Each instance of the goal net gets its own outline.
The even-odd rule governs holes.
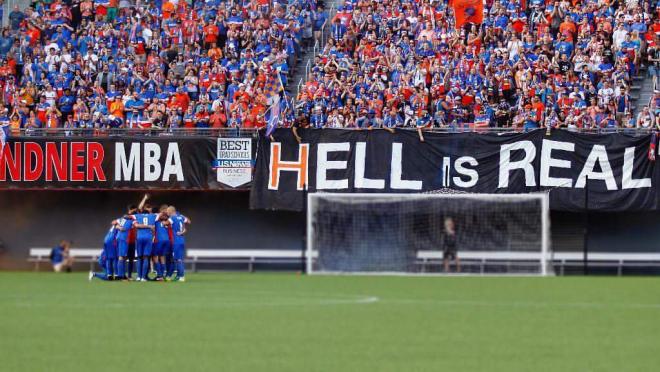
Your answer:
[[[385,274],[454,273],[547,275],[549,268],[549,215],[547,194],[452,194],[444,193],[422,194],[335,194],[313,193],[308,195],[307,216],[307,273]]]

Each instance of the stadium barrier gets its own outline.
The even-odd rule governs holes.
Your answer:
[[[558,130],[550,132],[543,130],[504,135],[476,133],[426,133],[423,137],[414,131],[402,130],[393,134],[382,130],[364,131],[300,129],[301,142],[289,131],[277,131],[270,137],[258,136],[256,166],[251,192],[251,209],[304,210],[305,193],[321,192],[344,193],[427,193],[448,189],[475,194],[511,194],[537,192],[550,192],[550,209],[575,212],[588,210],[613,212],[620,211],[652,211],[660,208],[659,197],[660,167],[656,165],[657,135],[632,136],[622,133],[595,135]]]
[[[98,128],[94,129],[80,128],[49,128],[27,129],[11,129],[10,136],[31,138],[38,137],[77,137],[100,138],[120,136],[177,137],[192,137],[251,138],[258,138],[260,128],[110,128]],[[477,127],[467,124],[463,126],[435,128],[424,128],[423,133],[468,133],[491,134],[509,134],[524,133],[523,129],[506,127]],[[652,134],[655,130],[646,128],[577,128],[573,130],[561,128],[552,131],[562,131],[574,133],[599,135],[608,134],[624,134],[630,136],[643,136]],[[404,127],[395,130],[407,132],[416,132],[416,128]],[[342,128],[346,130],[363,131],[362,129],[352,128]],[[369,130],[376,131],[379,129]]]
[[[187,251],[187,263],[190,263],[193,272],[197,272],[197,264],[208,264],[212,263],[221,264],[247,264],[248,272],[254,272],[254,264],[301,264],[305,257],[301,250],[249,250],[243,249],[239,250],[195,249],[191,249]]]
[[[255,272],[255,264],[301,264],[306,257],[301,250],[246,250],[188,249],[186,257],[192,271],[196,273],[198,264],[247,264],[248,272]],[[615,267],[619,276],[623,275],[623,269],[627,267],[660,267],[660,253],[606,253],[588,253],[587,260],[590,267]],[[527,264],[531,261],[538,261],[539,253],[519,252],[493,252],[459,251],[458,256],[461,260],[461,265],[479,267],[479,273],[484,274],[488,265],[501,265],[504,261],[508,264]],[[552,252],[548,258],[555,268],[555,274],[564,275],[566,267],[583,267],[584,257],[582,252]],[[443,251],[418,251],[417,257],[421,272],[426,273],[434,266],[442,267]],[[70,254],[77,263],[89,263],[92,272],[100,254],[100,249],[78,248],[70,249]],[[39,271],[41,263],[49,262],[51,248],[30,248],[28,262],[35,262],[35,271]]]
[[[477,266],[481,274],[485,274],[487,266],[518,265],[527,265],[531,262],[537,262],[541,258],[539,253],[521,252],[458,251],[462,266]],[[645,268],[660,267],[660,253],[637,253],[633,252],[625,253],[614,253],[596,252],[587,254],[586,259],[589,267],[616,267],[618,276],[622,276],[624,267],[641,267]],[[557,275],[564,276],[566,267],[583,267],[585,259],[584,252],[551,252],[547,258],[554,268]],[[442,267],[443,261],[443,251],[417,251],[417,263],[421,268],[422,272],[427,272],[429,268],[435,266]]]
[[[149,136],[123,135],[98,137],[12,137],[6,143],[0,156],[0,189],[46,189],[143,190],[147,189],[204,190],[248,190],[252,177],[254,154],[254,138],[233,137],[187,136]]]

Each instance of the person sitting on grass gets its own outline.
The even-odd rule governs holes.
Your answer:
[[[64,240],[59,243],[59,245],[53,248],[50,255],[50,259],[53,266],[53,270],[58,273],[64,271],[69,273],[72,271],[72,267],[74,260],[70,254],[70,250],[71,242]]]

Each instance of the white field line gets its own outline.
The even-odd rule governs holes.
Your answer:
[[[360,305],[378,303],[381,299],[377,296],[359,295],[349,295],[337,294],[325,296],[319,295],[308,296],[303,294],[299,295],[277,295],[271,292],[255,292],[245,291],[241,295],[248,293],[257,297],[249,298],[237,298],[227,297],[226,293],[217,293],[217,297],[202,303],[186,302],[184,298],[182,302],[163,302],[159,305],[171,308],[199,308],[203,309],[226,308],[255,307],[319,306],[340,305]],[[38,296],[34,296],[35,302],[25,296],[21,296],[13,301],[6,302],[3,306],[13,306],[23,308],[34,308],[49,307],[52,305],[38,301]],[[151,301],[139,302],[132,301],[122,302],[115,302],[103,305],[104,308],[123,309],[151,309],[154,305]],[[68,300],[59,305],[69,308],[97,308],[98,306],[88,302],[80,302]],[[272,298],[259,298],[265,294],[272,296]]]
[[[628,303],[610,303],[588,302],[543,302],[521,301],[509,301],[505,302],[497,301],[452,300],[416,299],[381,299],[382,304],[397,304],[450,306],[481,307],[523,308],[564,308],[587,309],[649,309],[660,310],[660,304]]]

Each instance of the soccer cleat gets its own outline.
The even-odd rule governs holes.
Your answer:
[[[90,271],[88,276],[88,280],[91,281],[92,281],[92,280],[94,276],[94,272],[92,271]]]
[[[179,282],[185,282],[185,277],[177,277],[175,280]]]
[[[164,280],[166,282],[171,282],[174,280],[170,277],[165,277]]]

